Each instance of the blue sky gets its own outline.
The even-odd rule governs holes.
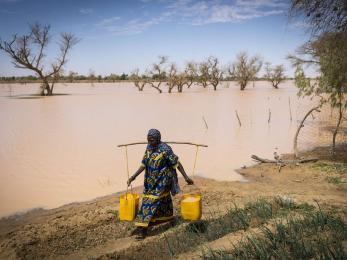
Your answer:
[[[295,21],[289,21],[287,16],[288,0],[207,0],[203,1],[189,0],[72,0],[0,0],[0,36],[2,40],[9,40],[11,36],[16,33],[20,35],[28,32],[28,24],[38,22],[51,25],[52,41],[47,52],[48,60],[56,55],[59,32],[72,32],[81,40],[69,54],[69,61],[65,67],[65,71],[73,70],[81,74],[88,74],[91,69],[98,75],[108,75],[112,73],[128,73],[138,67],[142,73],[151,64],[157,60],[158,55],[166,55],[181,68],[188,60],[201,61],[211,55],[219,58],[222,64],[226,65],[232,62],[239,51],[247,51],[250,55],[260,54],[265,60],[275,64],[284,64],[287,70],[287,75],[292,76],[293,70],[285,57],[296,49],[308,39],[308,35],[302,23]],[[0,52],[0,76],[25,75],[34,74],[30,71],[15,68],[5,53]]]

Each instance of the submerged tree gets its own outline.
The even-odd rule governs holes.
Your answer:
[[[95,71],[93,69],[89,69],[88,76],[89,81],[90,79],[91,85],[92,86],[94,87],[94,82],[96,79]]]
[[[149,80],[148,83],[150,86],[158,90],[160,94],[162,91],[160,88],[163,83],[166,79],[166,74],[165,65],[168,61],[168,57],[166,56],[158,56],[159,60],[157,63],[153,63],[151,68],[149,69],[148,73],[152,80]]]
[[[59,45],[60,54],[56,60],[49,65],[44,62],[45,52],[50,40],[50,25],[43,25],[36,23],[30,26],[30,32],[27,34],[19,37],[15,34],[10,41],[4,41],[0,40],[0,50],[2,50],[8,54],[16,68],[28,69],[35,72],[42,82],[40,95],[52,95],[54,86],[58,79],[62,69],[67,61],[67,55],[70,50],[78,41],[76,37],[72,34],[66,33],[61,33],[61,39]]]
[[[219,83],[222,78],[223,74],[222,70],[219,67],[219,61],[216,57],[212,57],[212,56],[208,58],[207,63],[209,67],[209,76],[210,82],[214,89],[215,90],[217,90],[217,87]]]
[[[168,92],[171,93],[174,88],[177,87],[177,91],[182,94],[184,86],[187,85],[189,88],[192,83],[191,84],[191,80],[187,74],[186,70],[183,72],[178,71],[176,64],[172,63],[169,68],[168,73],[168,79],[167,83],[168,87]]]
[[[196,81],[197,77],[197,69],[198,65],[194,62],[192,61],[190,61],[186,63],[186,67],[185,68],[184,73],[186,77],[187,83],[187,88],[190,88],[195,81]]]
[[[67,77],[69,82],[72,83],[73,83],[76,78],[77,76],[78,78],[78,73],[73,71],[69,71],[68,76]]]
[[[139,76],[139,70],[138,68],[134,70],[130,76],[130,80],[132,80],[133,81],[135,86],[139,91],[143,91],[144,88],[147,83],[147,80],[142,77]]]
[[[209,78],[210,80],[209,73],[209,66],[208,62],[204,61],[205,62],[201,62],[198,66],[198,83],[202,85],[205,89],[209,84]]]
[[[168,87],[168,92],[171,93],[173,89],[174,89],[177,84],[177,68],[176,64],[172,63],[171,63],[168,70],[168,79],[167,83]]]
[[[237,55],[236,61],[233,63],[231,68],[229,68],[229,72],[230,76],[238,82],[240,86],[240,90],[244,90],[246,87],[249,81],[254,80],[257,74],[260,70],[262,66],[262,60],[259,56],[248,57],[248,55],[246,52],[242,52]]]
[[[210,56],[208,59],[200,63],[198,67],[198,83],[199,83],[205,88],[210,85],[212,85],[215,91],[216,89],[217,91],[217,87],[222,77],[223,72],[222,71],[219,67],[219,61],[216,57]]]
[[[266,79],[267,80],[271,82],[273,87],[276,89],[278,89],[278,85],[283,81],[285,80],[284,72],[284,68],[283,65],[278,65],[274,67],[271,67],[271,63],[267,62],[265,65],[265,75],[264,75]]]
[[[300,13],[305,14],[305,18],[311,26],[312,36],[310,40],[298,49],[297,54],[288,56],[297,70],[295,77],[296,84],[299,88],[299,95],[311,96],[311,97],[324,95],[324,101],[329,103],[332,108],[337,108],[338,112],[338,117],[335,129],[333,132],[332,148],[333,154],[335,151],[336,137],[347,108],[347,101],[346,97],[347,87],[347,15],[346,2],[339,0],[332,1],[330,0],[322,1],[314,0],[310,1],[298,0],[292,0],[291,10],[291,14],[296,14]],[[305,77],[302,67],[304,65],[313,65],[319,70],[319,77],[313,81]]]

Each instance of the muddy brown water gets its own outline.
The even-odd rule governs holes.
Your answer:
[[[288,81],[275,90],[266,82],[256,82],[254,89],[251,85],[242,93],[234,83],[222,83],[218,91],[195,86],[183,93],[166,93],[158,94],[155,89],[146,89],[141,93],[130,83],[58,84],[55,90],[56,96],[43,98],[31,95],[38,92],[38,85],[0,84],[0,217],[37,207],[52,208],[71,202],[87,200],[126,189],[127,176],[125,150],[116,145],[146,140],[147,129],[156,128],[161,131],[163,140],[195,142],[208,145],[208,148],[199,148],[195,175],[221,180],[244,180],[234,170],[252,163],[250,156],[256,154],[263,157],[272,158],[275,151],[280,154],[292,151],[292,140],[299,121],[314,102],[307,99],[298,98],[293,82]],[[306,149],[326,141],[328,135],[321,127],[327,119],[330,112],[326,110],[325,116],[318,115],[309,118],[299,143],[300,149]],[[196,148],[192,146],[182,145],[172,145],[174,151],[179,157],[188,174],[192,175]],[[146,145],[128,147],[129,170],[131,174],[139,167]],[[139,176],[134,183],[135,186],[142,185],[144,176]],[[292,122],[290,119],[289,98],[291,105]],[[241,127],[236,116],[236,110],[241,122]]]

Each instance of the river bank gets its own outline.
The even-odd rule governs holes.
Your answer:
[[[62,258],[66,259],[108,257],[116,257],[119,251],[121,255],[130,248],[143,248],[146,243],[152,243],[171,230],[166,228],[154,228],[145,241],[137,242],[131,234],[134,228],[132,223],[120,222],[117,217],[119,196],[123,192],[80,203],[74,203],[50,210],[35,210],[19,216],[0,219],[0,259],[15,259]],[[212,211],[215,216],[220,216],[224,214],[234,205],[242,206],[260,197],[267,198],[278,196],[292,200],[298,203],[318,204],[324,208],[334,208],[346,216],[347,212],[347,203],[346,199],[347,189],[347,145],[338,147],[336,157],[332,161],[328,148],[317,148],[301,155],[305,157],[319,157],[319,162],[297,165],[285,166],[278,173],[278,166],[271,164],[259,164],[248,168],[240,169],[239,173],[246,178],[249,182],[237,182],[219,181],[197,177],[193,178],[197,185],[187,186],[180,180],[183,193],[194,192],[200,192],[203,196],[203,219],[207,218]],[[177,219],[176,228],[186,224],[179,219],[178,205],[180,196],[176,196],[174,201]],[[142,187],[135,187],[134,192],[141,193]],[[197,250],[192,248],[191,253]],[[190,257],[188,252],[184,252],[183,257],[186,253]]]

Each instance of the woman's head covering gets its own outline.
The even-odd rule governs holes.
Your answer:
[[[151,138],[155,139],[159,144],[161,140],[161,134],[159,130],[155,129],[150,129],[148,133],[148,137],[153,137]]]
[[[156,129],[150,129],[147,136],[152,138],[156,141],[157,145],[156,146],[152,146],[149,144],[147,145],[147,149],[150,150],[154,150],[158,149],[161,143],[161,136],[160,132]]]

